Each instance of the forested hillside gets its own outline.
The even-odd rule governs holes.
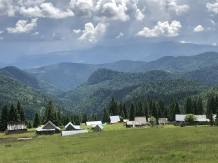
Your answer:
[[[162,70],[178,74],[186,73],[188,72],[197,70],[206,67],[216,66],[218,63],[218,52],[208,52],[197,55],[193,56],[180,56],[176,57],[168,56],[163,57],[155,61],[150,62],[136,61],[132,61],[124,60],[112,63],[102,64],[96,65],[77,63],[62,63],[48,66],[39,68],[27,69],[26,71],[39,79],[43,80],[63,88],[64,91],[69,91],[75,88],[81,84],[87,81],[90,76],[97,70],[101,68],[104,68],[116,71],[123,72],[129,72],[133,73],[140,72],[145,72],[153,70]],[[188,79],[192,79],[190,75]]]
[[[16,104],[19,100],[22,105],[24,109],[26,116],[28,119],[32,119],[34,114],[36,110],[39,110],[45,108],[48,102],[51,100],[55,103],[54,104],[62,108],[62,109],[66,109],[68,107],[64,104],[68,104],[68,102],[64,103],[65,102],[52,95],[31,87],[23,84],[17,80],[0,74],[0,105],[1,107],[6,104],[9,106],[13,103]]]
[[[46,92],[56,95],[61,95],[63,92],[59,87],[55,85],[38,79],[32,75],[24,71],[12,66],[8,66],[10,67],[7,67],[0,69],[0,74],[13,78],[19,81],[23,84],[31,87],[37,89],[39,89]]]

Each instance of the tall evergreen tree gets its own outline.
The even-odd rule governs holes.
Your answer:
[[[40,124],[41,123],[40,116],[38,112],[36,112],[34,118],[33,127],[37,128]]]
[[[19,115],[20,121],[26,121],[25,114],[23,108],[18,100],[17,106],[17,110]]]
[[[180,114],[180,110],[178,101],[176,99],[174,100],[175,104],[174,114]]]
[[[92,121],[96,121],[97,119],[96,115],[94,114],[92,114],[91,119]]]
[[[131,102],[130,108],[130,112],[129,119],[130,121],[134,121],[135,117],[135,107],[133,102]]]
[[[107,123],[110,122],[109,117],[109,115],[105,107],[103,110],[103,114],[102,121],[103,123]]]
[[[122,100],[121,100],[118,105],[118,108],[119,114],[116,115],[120,115],[120,117],[123,111],[123,104]]]
[[[49,120],[53,122],[53,124],[55,120],[55,116],[54,107],[51,100],[50,102],[49,100],[49,102],[46,108],[45,113],[44,119],[44,123],[48,122]]]
[[[9,117],[8,121],[19,121],[19,117],[17,109],[15,108],[13,104],[12,103],[9,111],[8,119]]]
[[[86,123],[88,120],[87,114],[85,112],[82,117],[82,123]]]
[[[196,116],[198,113],[198,112],[197,100],[195,100],[194,98],[193,103],[193,111]]]
[[[168,112],[168,117],[169,121],[174,121],[175,119],[175,107],[176,105],[175,100],[176,99],[172,98],[171,97],[170,104]]]
[[[158,102],[159,106],[159,110],[160,114],[159,112],[160,118],[166,118],[167,116],[167,111],[163,100],[161,100]]]
[[[129,115],[128,117],[128,111],[126,107],[126,103],[124,101],[123,108],[124,117],[122,117],[128,119]]]
[[[151,116],[155,117],[157,120],[158,114],[157,106],[155,101],[152,102],[152,107],[149,109],[151,109],[150,112],[151,112]]]
[[[147,99],[144,100],[144,106],[143,104],[144,111],[146,118],[147,122],[148,121],[149,113],[149,109]]]
[[[74,117],[74,124],[76,125],[80,125],[81,119],[79,115],[75,114]]]
[[[193,102],[191,98],[192,97],[187,97],[185,103],[185,108],[186,114],[194,114],[193,106]]]
[[[0,131],[5,131],[7,129],[8,115],[9,110],[7,105],[4,105],[3,110],[2,108],[1,116],[0,121],[1,119],[0,124]]]
[[[142,105],[142,101],[140,99],[138,102],[137,100],[136,107],[137,105],[137,109],[135,115],[136,116],[145,116],[145,113]]]
[[[198,99],[197,106],[198,110],[197,114],[200,115],[204,114],[203,103],[201,96],[199,96]]]

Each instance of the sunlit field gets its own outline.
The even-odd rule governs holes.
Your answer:
[[[177,127],[169,125],[161,127],[128,128],[126,128],[121,124],[117,124],[115,125],[108,125],[104,126],[104,131],[100,132],[92,132],[90,129],[88,134],[84,134],[62,137],[61,134],[36,136],[34,131],[23,134],[13,135],[8,135],[0,134],[0,162],[8,163],[15,162],[25,163],[26,162],[47,162],[45,163],[54,162],[64,162],[69,163],[73,162],[77,163],[98,162],[110,163],[123,162],[127,163],[138,162],[168,163],[170,162],[174,163],[183,162],[196,162],[200,163],[209,162],[217,162],[218,158],[217,152],[218,148],[218,128],[216,127],[203,126],[181,127]],[[33,137],[33,140],[17,141],[19,137]],[[82,128],[87,129],[87,126],[82,126]]]

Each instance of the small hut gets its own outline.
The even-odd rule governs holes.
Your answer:
[[[50,121],[49,121],[41,128],[36,128],[36,133],[39,134],[51,134],[60,133],[61,132],[59,127],[58,127]]]
[[[6,133],[9,134],[14,134],[23,133],[27,131],[25,124],[25,121],[15,121],[17,122],[13,121],[9,121],[8,123],[7,121],[7,126]]]
[[[70,121],[65,127],[66,132],[67,131],[76,130],[80,130],[80,126],[73,125]]]
[[[135,120],[137,123],[138,121],[141,126],[145,126],[147,122],[146,119],[146,117],[135,117]]]
[[[165,125],[167,123],[168,119],[166,118],[159,118],[158,121],[159,124]]]
[[[99,124],[98,124],[94,127],[93,131],[98,132],[103,130],[103,125]]]

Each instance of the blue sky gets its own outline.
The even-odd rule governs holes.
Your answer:
[[[218,0],[60,0],[0,0],[0,46],[1,50],[0,54],[2,62],[24,55],[41,54],[56,51],[68,50],[86,48],[99,45],[110,45],[130,43],[134,43],[138,41],[151,42],[170,41],[185,42],[200,44],[218,45]]]

